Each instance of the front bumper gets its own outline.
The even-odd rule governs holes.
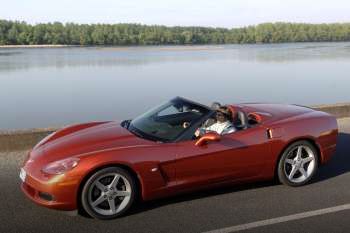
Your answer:
[[[30,172],[32,171],[24,169],[26,173],[25,181],[21,183],[21,188],[25,195],[31,200],[37,204],[45,207],[55,209],[67,211],[77,210],[77,198],[79,183],[79,179],[72,177],[66,176],[65,174],[53,176],[48,177],[48,176],[44,174],[38,175],[38,173],[34,173],[34,175]]]

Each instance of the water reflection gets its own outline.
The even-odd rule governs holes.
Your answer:
[[[350,47],[349,43],[301,43],[299,44],[256,45],[235,45],[213,46],[178,46],[124,47],[98,47],[82,48],[78,47],[68,48],[60,48],[0,49],[0,72],[9,72],[24,69],[53,67],[57,68],[91,66],[143,66],[152,63],[178,62],[189,61],[194,62],[212,60],[216,61],[221,60],[255,62],[267,63],[274,62],[278,63],[285,62],[295,62],[309,60],[331,60],[333,59],[350,60]]]

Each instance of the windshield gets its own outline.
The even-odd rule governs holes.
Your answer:
[[[139,137],[143,137],[151,140],[160,141],[166,142],[175,140],[179,136],[188,128],[188,126],[199,120],[202,117],[210,111],[210,110],[202,106],[186,100],[181,98],[176,98],[148,111],[130,122],[128,129]]]

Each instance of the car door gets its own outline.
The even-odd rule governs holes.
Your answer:
[[[255,127],[246,129],[222,136],[219,141],[209,141],[206,145],[200,146],[195,145],[195,140],[184,141],[177,144],[176,165],[176,174],[177,186],[184,186],[193,187],[193,185],[203,185],[232,180],[233,181],[258,176],[264,167],[265,162],[264,160],[270,152],[266,129],[262,127],[257,126]]]

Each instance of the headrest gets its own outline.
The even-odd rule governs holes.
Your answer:
[[[230,105],[226,105],[226,106],[231,113],[232,119],[232,121],[236,121],[235,120],[237,116],[237,112],[234,106]]]
[[[243,110],[238,107],[235,107],[231,105],[227,105],[227,108],[231,111],[232,117],[232,121],[236,128],[242,129],[246,129],[248,126],[248,119],[246,114]]]

